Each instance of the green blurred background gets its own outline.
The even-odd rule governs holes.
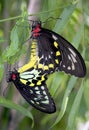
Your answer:
[[[56,20],[52,19],[42,25],[44,27],[54,31],[58,33],[73,44],[78,50],[84,58],[86,65],[87,69],[87,73],[85,78],[81,79],[73,76],[68,75],[63,72],[55,73],[49,76],[47,82],[48,88],[55,101],[56,106],[57,108],[57,112],[51,115],[43,113],[37,110],[27,103],[22,97],[16,89],[13,84],[7,84],[6,79],[6,74],[8,70],[7,63],[12,64],[18,65],[18,61],[24,62],[24,59],[28,60],[30,56],[26,53],[27,47],[26,49],[26,44],[22,43],[29,37],[30,30],[28,27],[28,20],[21,20],[28,17],[26,11],[28,10],[29,0],[0,0],[0,81],[1,79],[0,88],[0,130],[50,130],[48,129],[57,130],[80,130],[84,129],[79,128],[79,124],[85,125],[89,118],[89,70],[88,72],[89,64],[89,8],[89,0],[64,0],[66,1],[60,0],[40,0],[39,6],[40,10],[35,16],[39,18],[43,22],[47,20],[48,17],[61,18]],[[88,130],[87,128],[83,130]]]

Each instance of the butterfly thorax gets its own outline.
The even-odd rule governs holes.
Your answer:
[[[34,21],[32,25],[32,38],[34,39],[38,37],[39,35],[40,37],[41,26],[41,22],[39,21]]]

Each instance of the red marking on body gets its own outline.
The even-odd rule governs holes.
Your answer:
[[[35,37],[37,37],[41,34],[37,33],[34,33],[33,36]]]
[[[37,25],[35,29],[33,31],[33,37],[36,37],[40,35],[39,31],[40,33],[40,29],[41,30],[39,25]]]
[[[35,29],[34,28],[33,32],[36,33],[40,32],[40,26],[38,24]]]
[[[16,80],[16,74],[13,73],[11,76],[12,81],[13,80]]]

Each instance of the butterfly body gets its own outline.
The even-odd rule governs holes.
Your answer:
[[[79,52],[66,40],[63,37],[56,33],[50,30],[42,28],[41,26],[41,22],[39,21],[34,21],[32,27],[32,33],[31,38],[36,40],[37,44],[38,52],[38,57],[40,58],[39,63],[40,65],[41,63],[41,67],[38,66],[38,68],[42,69],[43,71],[49,74],[50,73],[52,73],[56,71],[63,71],[70,74],[74,75],[78,77],[84,77],[86,73],[86,67],[83,59]],[[46,71],[45,71],[45,66],[49,66],[48,67],[48,70],[47,67],[46,67]]]
[[[45,81],[47,80],[47,77],[43,76],[45,75],[42,75],[37,71],[33,68],[32,68],[29,73],[29,77],[31,78],[28,79],[26,72],[22,73],[18,73],[18,71],[17,70],[9,72],[9,75],[8,82],[11,82],[12,81],[18,90],[21,94],[26,100],[29,103],[37,109],[43,112],[50,113],[54,113],[56,110],[56,108],[53,100],[50,95],[50,93],[49,93],[47,88],[46,85]],[[33,70],[34,72],[34,73],[32,72]]]
[[[8,78],[8,82],[13,82],[21,94],[26,100],[29,103],[37,109],[43,112],[48,113],[54,113],[56,110],[55,104],[51,96],[48,91],[46,83],[47,77],[50,74],[55,72],[56,71],[63,71],[66,73],[77,76],[78,77],[84,77],[86,73],[86,67],[83,59],[79,52],[66,40],[63,37],[56,33],[52,31],[41,27],[41,22],[39,21],[33,21],[31,33],[32,44],[31,47],[31,52],[30,61],[18,70],[12,71],[9,74]]]

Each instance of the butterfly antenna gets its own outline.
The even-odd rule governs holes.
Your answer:
[[[47,18],[44,22],[41,23],[45,23],[50,21],[53,20],[61,19],[62,18],[58,18],[51,17]]]

